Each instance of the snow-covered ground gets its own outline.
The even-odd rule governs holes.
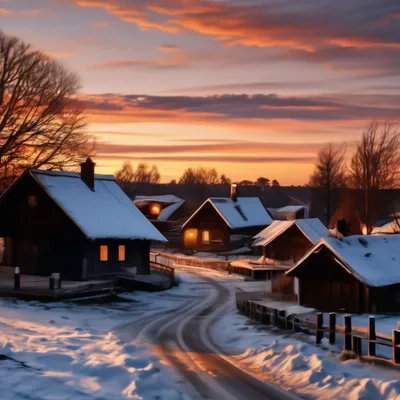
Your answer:
[[[192,392],[184,379],[175,372],[150,343],[142,340],[121,340],[120,327],[155,313],[175,317],[177,309],[184,308],[187,302],[197,298],[204,302],[215,290],[201,276],[206,276],[227,287],[232,295],[236,290],[257,291],[265,287],[265,282],[244,282],[243,278],[206,269],[197,274],[189,273],[197,268],[178,268],[181,285],[166,292],[154,293],[136,293],[125,297],[132,301],[113,304],[89,305],[61,303],[45,304],[6,300],[0,300],[0,354],[6,356],[1,360],[0,377],[0,398],[15,400],[46,400],[69,399],[85,400],[128,399],[190,399]],[[301,334],[281,333],[251,323],[244,317],[236,313],[233,296],[225,311],[218,310],[217,322],[210,331],[212,342],[226,354],[231,361],[260,378],[276,383],[308,399],[344,399],[357,400],[400,399],[400,372],[362,364],[355,360],[343,361],[338,355],[340,347],[329,347],[324,340],[324,346],[318,347],[313,344],[314,338]],[[377,320],[377,331],[380,325]]]
[[[385,369],[363,364],[355,360],[342,361],[339,356],[340,348],[318,347],[313,344],[314,337],[307,337],[303,334],[285,334],[278,330],[268,330],[259,325],[250,323],[246,317],[233,313],[221,318],[213,328],[215,343],[231,355],[232,361],[264,380],[271,381],[308,399],[378,400],[382,399],[400,399],[400,371]]]
[[[115,327],[133,318],[131,312],[135,307],[135,303],[123,303],[93,306],[89,305],[55,304],[26,303],[18,301],[0,301],[0,354],[10,358],[1,361],[0,374],[0,398],[12,400],[26,399],[35,400],[78,399],[139,399],[143,398],[178,399],[189,398],[184,396],[184,389],[172,370],[157,356],[153,354],[151,347],[144,345],[122,343],[113,331]]]

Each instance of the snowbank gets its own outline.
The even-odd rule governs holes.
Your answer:
[[[135,398],[184,399],[183,390],[174,374],[152,351],[151,347],[134,343],[124,344],[112,331],[117,325],[132,318],[132,314],[128,312],[133,303],[123,303],[119,305],[85,306],[76,306],[64,304],[46,305],[31,303],[0,301],[0,354],[10,358],[2,361],[0,372],[0,385],[1,397],[11,400],[20,399],[55,400],[60,399],[126,399]]]
[[[213,336],[216,344],[232,356],[234,361],[260,378],[270,381],[285,388],[293,390],[298,394],[310,399],[364,400],[395,399],[400,399],[400,384],[398,372],[366,365],[354,360],[341,362],[335,352],[325,350],[312,344],[306,343],[288,335],[283,336],[278,332],[263,330],[259,326],[249,324],[247,318],[233,314],[221,318],[213,328]]]

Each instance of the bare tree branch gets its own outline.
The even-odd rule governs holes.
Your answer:
[[[41,52],[33,49],[19,38],[8,36],[0,31],[0,179],[11,178],[27,167],[64,170],[73,169],[88,156],[93,155],[94,143],[93,137],[84,131],[85,125],[83,109],[79,104],[76,97],[80,85],[78,76],[67,69]]]

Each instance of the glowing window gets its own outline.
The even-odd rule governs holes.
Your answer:
[[[156,204],[152,204],[154,205],[151,205],[150,209],[150,213],[153,215],[159,215],[161,210],[161,209],[160,205]]]
[[[118,248],[118,261],[124,261],[126,260],[125,256],[126,258],[125,251],[125,245],[119,245]]]
[[[108,246],[106,245],[101,245],[100,248],[100,261],[108,261]]]
[[[192,241],[197,241],[197,236],[198,232],[197,229],[187,229],[185,232],[185,239]]]
[[[209,244],[210,242],[210,232],[208,231],[202,231],[202,243],[205,244]]]

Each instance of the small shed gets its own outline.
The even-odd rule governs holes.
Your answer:
[[[368,312],[400,312],[400,235],[359,236],[351,236],[340,239],[332,237],[323,238],[300,260],[285,274],[299,278],[299,301],[301,305],[313,307],[325,311],[335,311],[361,313]]]
[[[259,198],[249,197],[236,197],[236,192],[234,188],[230,198],[213,197],[206,200],[192,215],[185,223],[182,227],[183,242],[186,249],[193,249],[199,251],[218,251],[229,250],[235,247],[240,247],[251,244],[253,235],[272,223],[272,219],[262,204]]]
[[[123,192],[112,176],[94,174],[95,164],[89,159],[81,165],[81,173],[48,171],[31,169],[25,171],[0,198],[0,237],[6,238],[6,246],[5,263],[10,266],[20,266],[21,273],[35,275],[47,275],[59,271],[64,279],[79,280],[118,274],[136,266],[137,273],[146,274],[150,273],[149,262],[150,241],[165,241],[164,237],[146,218]]]

